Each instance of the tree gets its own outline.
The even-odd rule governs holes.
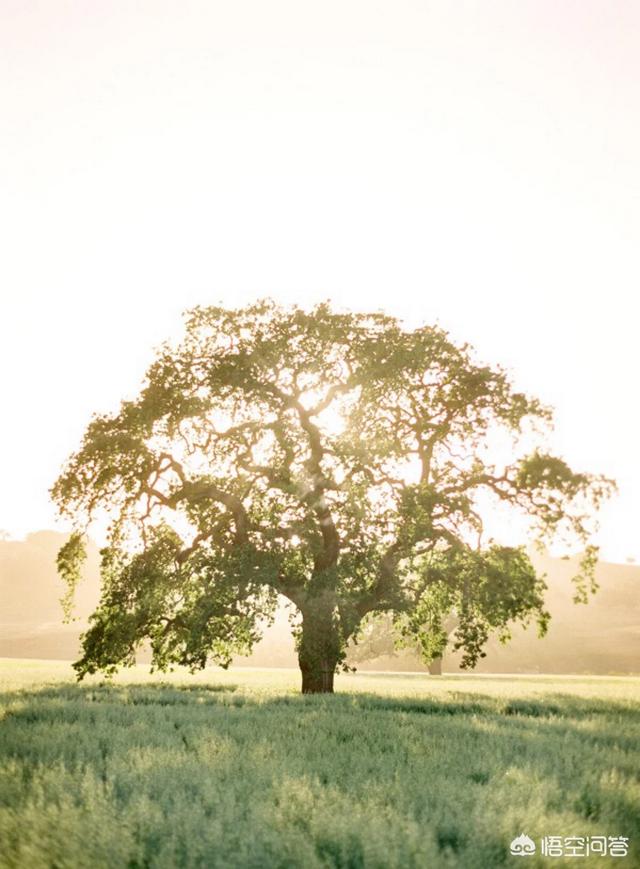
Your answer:
[[[117,414],[95,416],[51,491],[54,500],[76,529],[58,556],[59,571],[73,589],[80,573],[86,529],[98,514],[111,517],[107,544],[102,551],[102,598],[83,640],[83,655],[75,665],[79,676],[131,664],[140,643],[149,640],[155,668],[181,664],[196,669],[211,661],[227,666],[234,653],[247,653],[258,638],[257,622],[272,615],[280,595],[300,614],[295,630],[303,692],[330,692],[347,643],[368,613],[391,612],[436,656],[444,638],[443,618],[454,610],[459,622],[455,638],[467,666],[475,663],[492,628],[506,632],[510,622],[535,617],[544,631],[543,580],[537,576],[523,548],[482,541],[482,516],[493,507],[487,497],[527,516],[538,538],[567,533],[584,542],[591,535],[590,517],[613,488],[609,480],[576,472],[540,447],[552,415],[539,401],[514,390],[505,372],[478,364],[469,345],[457,346],[442,329],[426,326],[409,332],[394,318],[381,314],[336,313],[325,303],[308,312],[263,301],[241,309],[197,308],[187,315],[183,341],[160,348],[138,399],[123,402]],[[583,595],[593,577],[594,549],[577,581]],[[508,458],[495,445],[500,430],[513,436]],[[534,437],[539,447],[526,449]]]
[[[355,665],[381,658],[398,658],[401,652],[406,653],[405,658],[410,664],[421,659],[431,675],[442,675],[442,657],[446,648],[446,642],[443,648],[438,647],[434,652],[425,648],[425,639],[433,635],[428,625],[423,625],[420,632],[408,631],[406,621],[401,613],[394,618],[390,613],[372,613],[363,620],[359,631],[347,649],[347,660],[349,665]],[[447,639],[451,636],[458,624],[455,614],[440,613],[440,625]]]
[[[375,613],[364,618],[357,635],[352,638],[352,642],[347,650],[347,660],[349,665],[356,665],[380,658],[396,658],[398,654],[400,637],[394,629],[392,617],[390,613]]]

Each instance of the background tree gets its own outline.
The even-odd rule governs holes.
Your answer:
[[[434,657],[446,634],[441,620],[452,611],[457,616],[456,644],[464,650],[464,665],[475,663],[491,630],[506,631],[510,622],[535,617],[544,631],[543,584],[523,550],[482,541],[483,516],[499,502],[528,518],[531,532],[541,539],[560,535],[585,542],[591,533],[589,518],[613,485],[603,478],[575,472],[540,446],[552,415],[538,401],[514,390],[503,370],[477,364],[468,345],[456,346],[440,328],[404,329],[396,319],[382,314],[336,313],[323,304],[309,312],[264,301],[242,309],[198,308],[187,314],[184,340],[161,348],[137,400],[123,402],[118,413],[93,417],[79,450],[73,454],[51,492],[62,514],[74,518],[75,532],[58,556],[59,571],[73,589],[79,574],[88,523],[105,512],[111,519],[107,544],[102,551],[102,598],[83,641],[83,656],[75,665],[79,676],[132,663],[139,644],[148,639],[156,668],[177,664],[200,669],[209,659],[226,666],[234,653],[246,653],[258,637],[257,621],[273,614],[279,595],[291,601],[300,616],[295,628],[303,692],[332,692],[335,669],[344,661],[346,644],[369,612],[392,612]],[[576,583],[584,596],[592,579],[596,552],[591,548]],[[499,437],[510,434],[508,451]]]
[[[407,624],[402,614],[394,616],[390,613],[372,613],[363,620],[359,632],[352,639],[347,651],[347,662],[349,666],[356,665],[382,658],[398,659],[401,655],[410,664],[420,661],[426,665],[431,675],[441,675],[445,648],[440,648],[443,633],[439,633],[438,649],[432,651],[424,645],[430,634],[429,625],[423,625],[419,633],[406,630]],[[440,628],[448,639],[459,624],[455,614],[440,614]]]

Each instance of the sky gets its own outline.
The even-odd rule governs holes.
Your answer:
[[[2,407],[0,438],[0,528],[17,537],[38,528],[67,528],[57,520],[47,494],[66,456],[77,446],[91,413],[116,408],[121,398],[135,396],[156,345],[179,332],[181,311],[196,304],[236,304],[267,296],[304,305],[328,298],[342,308],[388,311],[415,325],[434,321],[475,346],[482,361],[506,365],[516,384],[556,407],[554,446],[577,469],[604,473],[618,480],[619,494],[603,511],[599,539],[605,559],[640,558],[640,492],[638,366],[640,255],[640,5],[630,0],[485,0],[481,3],[354,0],[197,2],[189,0],[86,3],[82,0],[0,0],[0,360]]]

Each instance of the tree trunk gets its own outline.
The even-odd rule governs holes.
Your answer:
[[[302,693],[333,693],[335,672],[341,653],[340,634],[335,620],[332,606],[325,601],[318,600],[311,605],[307,605],[302,612],[302,630],[298,652],[298,657],[302,678]]]
[[[428,665],[429,675],[442,675],[442,657],[438,657],[433,659]]]

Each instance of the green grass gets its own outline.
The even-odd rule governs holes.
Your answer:
[[[155,677],[137,667],[108,684],[96,679],[74,685],[67,663],[0,660],[2,683],[0,741],[0,865],[8,867],[261,867],[479,867],[520,865],[520,859],[509,856],[509,842],[523,831],[536,840],[543,836],[628,836],[632,840],[627,858],[571,858],[572,866],[640,866],[640,680],[631,678],[511,677],[433,677],[401,674],[341,676],[333,697],[300,697],[296,672],[240,669]],[[525,866],[553,865],[554,860],[528,856]]]

